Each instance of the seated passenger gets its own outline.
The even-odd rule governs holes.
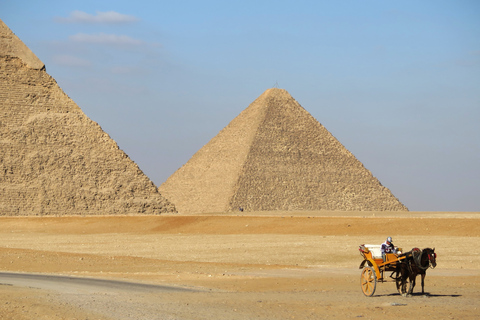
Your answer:
[[[396,253],[396,251],[395,247],[392,242],[392,238],[390,237],[388,237],[385,242],[381,245],[381,251],[383,259],[385,262],[386,253]]]

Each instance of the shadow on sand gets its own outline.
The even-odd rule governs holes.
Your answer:
[[[457,298],[455,297],[460,297],[463,295],[455,294],[450,295],[444,294],[433,294],[426,292],[424,293],[412,293],[412,295],[405,298],[414,297],[426,297],[430,298],[441,297],[450,297]],[[375,295],[375,297],[382,297],[397,296],[401,296],[401,294],[397,293],[390,293],[392,294]]]

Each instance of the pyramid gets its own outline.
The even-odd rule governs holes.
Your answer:
[[[82,111],[61,89],[53,78],[47,74],[44,65],[0,19],[0,215],[63,215],[72,214],[81,215],[104,214],[156,214],[175,211],[175,207],[161,195],[153,183],[101,128],[98,124],[89,119]]]
[[[408,209],[386,188],[333,136],[296,101],[290,95],[286,90],[273,88],[267,90],[234,119],[230,123],[159,187],[160,192],[174,202],[179,213],[197,213],[238,211],[240,208],[245,211],[308,210],[319,210],[404,211]]]

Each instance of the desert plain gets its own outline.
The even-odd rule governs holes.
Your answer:
[[[158,216],[72,216],[50,217],[0,217],[0,313],[0,319],[385,319],[479,319],[480,313],[480,213],[429,212],[354,212],[322,211],[284,212],[252,212],[237,214],[222,213],[197,215],[166,214]],[[381,244],[387,236],[392,236],[395,244],[406,251],[414,247],[435,247],[438,267],[428,270],[425,282],[425,294],[421,294],[420,277],[412,297],[403,297],[396,291],[395,282],[378,283],[374,297],[364,297],[360,287],[360,264],[362,260],[358,250],[359,244]],[[40,285],[36,282],[12,283],[1,276],[10,273],[61,275],[73,279],[108,279],[150,285],[149,289],[123,287],[81,286],[62,284]]]

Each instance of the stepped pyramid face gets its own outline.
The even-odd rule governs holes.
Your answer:
[[[409,210],[384,186],[334,137],[283,89],[268,89],[206,145],[202,148],[182,167],[173,174],[159,189],[168,198],[175,203],[179,213],[198,213],[236,211],[242,208],[246,211],[300,210],[361,210],[365,211],[392,210]]]
[[[18,39],[0,19],[0,215],[45,215],[86,214],[156,214],[175,211],[175,207],[160,194],[156,187],[101,128],[98,124],[89,119],[75,103],[62,91],[53,78],[46,73],[43,63]]]

